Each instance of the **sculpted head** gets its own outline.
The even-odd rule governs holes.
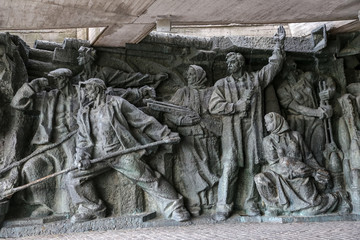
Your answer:
[[[264,118],[265,124],[265,126],[268,132],[272,132],[275,128],[275,120],[272,114],[266,114]]]
[[[293,58],[289,57],[288,57],[285,62],[285,67],[290,71],[296,71],[297,69],[297,65]]]
[[[106,90],[106,86],[104,81],[98,78],[91,78],[86,81],[79,84],[84,90],[85,96],[88,100],[93,101],[99,96],[97,95],[104,95]]]
[[[96,57],[96,50],[92,48],[81,46],[78,51],[79,55],[77,59],[80,66],[84,65],[88,63],[93,63],[95,61]]]
[[[231,52],[226,55],[226,61],[228,70],[230,74],[236,73],[236,72],[240,71],[245,64],[245,59],[242,54],[234,52]]]
[[[195,88],[202,88],[206,87],[207,83],[206,73],[203,69],[203,68],[197,65],[190,65],[187,71],[187,76],[188,86],[191,86]]]
[[[285,132],[290,130],[290,128],[287,122],[284,118],[284,117],[279,114],[274,112],[270,112],[264,116],[265,124],[265,126],[268,132],[275,134],[281,134]]]
[[[54,86],[55,88],[60,89],[64,88],[70,81],[70,77],[71,78],[73,74],[71,70],[67,68],[59,68],[57,69],[52,71],[48,73],[48,77],[50,81],[50,85]]]

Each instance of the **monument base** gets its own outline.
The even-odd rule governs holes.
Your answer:
[[[123,229],[136,228],[161,227],[176,226],[200,225],[217,223],[209,212],[203,215],[186,222],[177,222],[169,219],[165,219],[161,216],[156,217],[156,212],[149,212],[139,214],[129,215],[118,217],[111,217],[80,223],[71,223],[68,215],[60,215],[36,219],[29,219],[11,220],[5,221],[1,230],[0,231],[0,238],[12,238],[39,235],[50,235],[71,233],[75,232],[96,231],[102,231]],[[252,217],[240,215],[236,213],[224,222],[227,223],[262,223],[264,222],[279,223],[312,222],[350,221],[360,221],[360,215],[354,214],[338,215],[340,214],[331,214],[306,217],[280,216],[275,217],[259,216]]]

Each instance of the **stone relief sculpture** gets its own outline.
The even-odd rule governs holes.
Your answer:
[[[77,88],[71,83],[72,71],[65,68],[59,68],[49,73],[47,78],[40,78],[32,80],[30,83],[25,83],[17,92],[12,100],[11,105],[16,109],[30,113],[36,111],[39,115],[38,125],[32,139],[31,144],[35,146],[35,150],[47,149],[25,163],[21,169],[21,183],[24,184],[31,182],[46,176],[52,173],[68,167],[74,162],[73,157],[75,153],[75,138],[73,135],[78,128],[76,120],[76,116],[79,109],[79,93]],[[26,205],[30,206],[28,211],[31,217],[47,216],[53,213],[65,212],[69,211],[67,192],[61,176],[57,178],[27,189],[24,193],[22,197]],[[117,94],[133,102],[137,102],[142,99],[142,95],[148,91],[148,86],[141,89],[116,89]],[[55,147],[48,150],[48,145],[59,145]]]
[[[127,177],[134,183],[153,196],[159,207],[165,216],[177,221],[187,221],[190,217],[188,211],[184,208],[182,196],[178,194],[172,186],[157,172],[151,169],[141,158],[145,153],[145,151],[140,151],[121,156],[108,163],[100,163],[93,166],[90,165],[90,159],[105,155],[120,149],[124,149],[161,139],[175,137],[178,135],[173,133],[166,127],[162,125],[154,118],[147,115],[125,100],[118,97],[105,95],[106,86],[103,80],[95,78],[91,78],[81,84],[89,101],[87,105],[82,107],[79,111],[78,116],[78,120],[79,130],[77,136],[77,140],[75,160],[75,164],[79,166],[79,171],[69,173],[67,177],[67,184],[71,198],[76,207],[76,213],[71,219],[72,222],[78,222],[87,221],[96,218],[105,217],[105,205],[98,197],[91,180],[96,176],[109,170],[114,169]]]
[[[330,118],[332,115],[332,107],[323,103],[330,100],[334,96],[335,90],[335,82],[330,77],[320,76],[312,72],[304,72],[297,68],[297,64],[292,59],[288,59],[284,65],[283,77],[283,81],[277,90],[277,94],[279,99],[280,104],[285,110],[286,118],[290,125],[291,129],[300,132],[304,137],[306,143],[310,148],[319,164],[325,166],[323,155],[323,152],[325,148],[325,142],[324,125],[322,119]],[[318,93],[316,93],[319,82],[326,82],[326,88]]]
[[[12,109],[10,105],[11,100],[20,85],[27,81],[27,72],[25,64],[27,60],[26,50],[27,50],[26,44],[19,38],[6,33],[0,33],[0,115],[0,171],[15,162],[25,154],[24,143],[26,143],[27,132],[29,128],[22,129],[20,125],[28,123],[28,118],[22,113],[17,112]],[[7,171],[2,171],[0,175],[0,193],[16,187],[19,183],[19,168],[14,168]],[[0,226],[9,208],[9,204],[12,196],[5,197],[0,197]]]
[[[307,147],[300,133],[291,130],[287,122],[281,115],[272,112],[265,115],[265,127],[271,134],[263,139],[263,144],[264,156],[268,164],[263,172],[256,175],[254,180],[260,195],[266,206],[265,215],[273,216],[282,215],[295,215],[302,216],[315,215],[334,211],[342,200],[347,201],[346,199],[342,199],[342,195],[338,193],[330,193],[324,194],[319,191],[316,186],[315,181],[323,184],[330,182],[330,174],[323,168],[319,165]]]
[[[71,83],[70,79],[72,75],[71,69],[61,68],[48,73],[48,78],[41,78],[35,79],[29,83],[25,83],[17,92],[12,100],[11,105],[16,109],[22,111],[39,111],[39,119],[35,134],[32,139],[31,143],[36,149],[40,149],[57,142],[59,145],[42,153],[26,162],[21,169],[21,183],[25,184],[36,180],[67,167],[74,161],[72,159],[75,153],[75,137],[68,137],[74,133],[77,128],[76,119],[76,115],[79,108],[78,93],[76,89]],[[32,217],[46,216],[56,212],[63,212],[69,211],[66,202],[66,191],[61,177],[49,181],[30,188],[25,191],[23,195],[23,199],[27,205],[31,206],[30,213]]]
[[[8,85],[11,81],[12,69],[11,62],[6,53],[6,45],[1,43],[0,48],[0,73],[1,93],[0,97],[1,101],[0,116],[0,126],[3,130],[6,115],[5,110],[5,99],[8,95],[12,95]],[[14,169],[8,173],[4,177],[0,178],[0,191],[4,191],[11,188],[16,185],[17,185],[18,181],[18,169]],[[3,169],[6,163],[5,164],[2,160],[0,165]],[[2,154],[1,159],[5,158],[3,152]],[[4,131],[1,129],[2,136]],[[0,199],[1,202],[4,199]]]
[[[0,225],[8,211],[0,237],[7,236],[4,232],[17,230],[10,226],[20,218],[30,216],[26,221],[18,221],[27,232],[39,222],[51,221],[71,231],[85,231],[117,219],[152,218],[159,209],[166,218],[184,222],[193,216],[195,221],[212,218],[211,222],[226,220],[234,212],[249,216],[241,219],[270,219],[258,216],[265,212],[265,216],[310,216],[333,213],[316,219],[344,214],[360,212],[360,166],[359,129],[360,93],[358,69],[351,69],[354,77],[349,79],[348,64],[329,56],[336,53],[331,47],[315,54],[319,59],[316,69],[330,76],[299,70],[296,63],[289,57],[283,67],[285,31],[281,26],[275,38],[275,45],[267,38],[256,39],[237,37],[207,39],[179,37],[150,36],[138,44],[119,49],[89,48],[90,44],[72,39],[50,51],[43,49],[29,49],[20,39],[8,34],[0,34],[0,119],[3,124],[0,131]],[[302,69],[309,69],[308,63],[313,57],[312,47],[307,48],[306,41],[292,38],[286,40],[286,47]],[[109,59],[116,60],[119,56],[143,71],[161,73],[153,75],[115,70],[120,63],[109,64]],[[56,177],[18,193],[20,186],[52,173],[72,169],[69,174]],[[276,75],[283,81],[274,83],[277,95],[268,87]],[[187,86],[183,88],[181,73],[187,68]],[[166,142],[165,146],[135,151],[160,142]],[[334,100],[340,92],[344,95],[338,98],[342,112],[338,112]],[[93,163],[104,156],[111,156],[110,161]],[[274,49],[266,67],[264,56]],[[283,111],[283,117],[275,112],[280,112],[277,97]],[[76,64],[76,57],[82,69],[80,74],[72,76],[81,70]],[[124,155],[119,155],[119,151],[132,150]],[[169,139],[175,139],[178,144],[171,145]],[[264,125],[270,133],[265,138]],[[351,205],[347,197],[348,191],[351,197]],[[166,84],[157,85],[167,78]],[[335,80],[339,87],[335,93]],[[358,219],[357,214],[347,216]],[[350,83],[345,94],[346,82]],[[245,65],[245,58],[251,60]],[[229,73],[226,77],[226,65]]]
[[[83,66],[83,71],[76,77],[78,81],[85,81],[91,78],[99,78],[103,79],[108,87],[127,88],[141,87],[145,85],[156,84],[168,78],[168,75],[165,73],[161,73],[154,75],[138,73],[139,72],[130,73],[120,70],[113,69],[109,67],[104,67],[100,66],[95,63],[96,57],[96,50],[92,48],[81,46],[79,49],[78,65]]]
[[[188,108],[194,114],[177,114],[169,113],[165,114],[166,119],[176,126],[176,131],[180,133],[181,139],[177,151],[177,159],[174,164],[175,165],[174,176],[174,183],[185,198],[186,206],[193,216],[199,216],[203,208],[211,208],[215,203],[214,186],[218,181],[217,173],[219,168],[220,161],[219,156],[219,143],[215,125],[216,119],[212,117],[208,111],[208,104],[213,88],[208,86],[206,75],[205,71],[199,66],[195,65],[190,65],[187,71],[187,76],[188,86],[178,89],[170,101],[171,103]]]
[[[226,57],[226,62],[231,75],[216,82],[213,93],[210,100],[209,109],[212,114],[218,114],[222,116],[222,121],[223,127],[221,140],[222,148],[222,154],[221,158],[223,171],[219,182],[217,207],[216,212],[215,219],[219,221],[227,219],[230,215],[233,209],[234,196],[236,189],[239,171],[240,166],[248,169],[242,174],[249,174],[245,177],[246,181],[239,183],[247,186],[246,193],[246,200],[244,208],[247,215],[253,216],[260,214],[256,201],[257,195],[253,179],[255,174],[259,171],[258,166],[262,153],[259,149],[261,149],[262,132],[263,126],[262,122],[263,106],[263,89],[272,81],[274,77],[281,69],[284,56],[284,47],[285,31],[283,27],[279,27],[278,32],[274,38],[276,42],[274,49],[273,54],[269,59],[269,64],[264,67],[259,71],[255,72],[246,72],[244,68],[245,60],[241,54],[233,52],[228,53]]]
[[[142,99],[147,98],[154,98],[156,95],[154,88],[162,81],[166,80],[169,76],[165,73],[161,73],[154,75],[144,74],[137,72],[127,72],[107,67],[100,66],[96,64],[96,50],[89,47],[81,46],[78,51],[78,64],[83,67],[82,72],[75,76],[73,80],[74,82],[85,81],[91,78],[100,78],[104,80],[108,89],[109,94],[121,96],[137,106],[143,105]],[[151,87],[147,85],[153,85]]]
[[[359,140],[360,122],[360,118],[359,114],[360,110],[360,83],[352,83],[347,86],[347,93],[342,96],[338,99],[342,110],[342,116],[339,120],[338,131],[340,147],[344,155],[343,165],[346,184],[346,188],[350,193],[353,206],[353,212],[359,213],[360,209],[360,176],[359,172],[360,166],[360,145]]]

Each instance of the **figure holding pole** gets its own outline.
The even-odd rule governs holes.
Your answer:
[[[184,206],[182,196],[176,192],[174,188],[163,178],[161,174],[155,171],[141,159],[146,150],[142,150],[116,157],[111,161],[107,163],[100,163],[93,165],[91,159],[106,155],[121,150],[156,141],[169,139],[177,136],[177,134],[171,132],[167,127],[162,125],[154,118],[147,115],[125,100],[119,97],[105,95],[106,86],[103,80],[97,78],[93,78],[81,83],[80,86],[84,91],[88,104],[79,110],[77,122],[79,126],[75,159],[75,165],[79,167],[80,171],[74,171],[67,174],[67,187],[73,203],[76,207],[76,212],[71,219],[72,222],[80,222],[87,221],[92,219],[105,217],[105,213],[106,207],[102,200],[97,196],[93,182],[93,178],[109,170],[114,169],[121,173],[152,196],[165,216],[176,221],[185,221],[189,219],[190,215]]]

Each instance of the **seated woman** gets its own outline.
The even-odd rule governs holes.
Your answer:
[[[329,173],[318,165],[312,154],[308,149],[299,133],[295,131],[291,131],[288,124],[281,115],[272,112],[265,115],[265,124],[266,128],[271,134],[263,139],[263,145],[264,155],[268,164],[263,172],[255,176],[255,182],[259,193],[266,206],[266,210],[265,215],[275,216],[284,214],[289,215],[301,215],[306,216],[332,212],[336,209],[340,200],[340,195],[336,193],[321,194],[318,190],[315,182],[326,184],[330,179]]]

